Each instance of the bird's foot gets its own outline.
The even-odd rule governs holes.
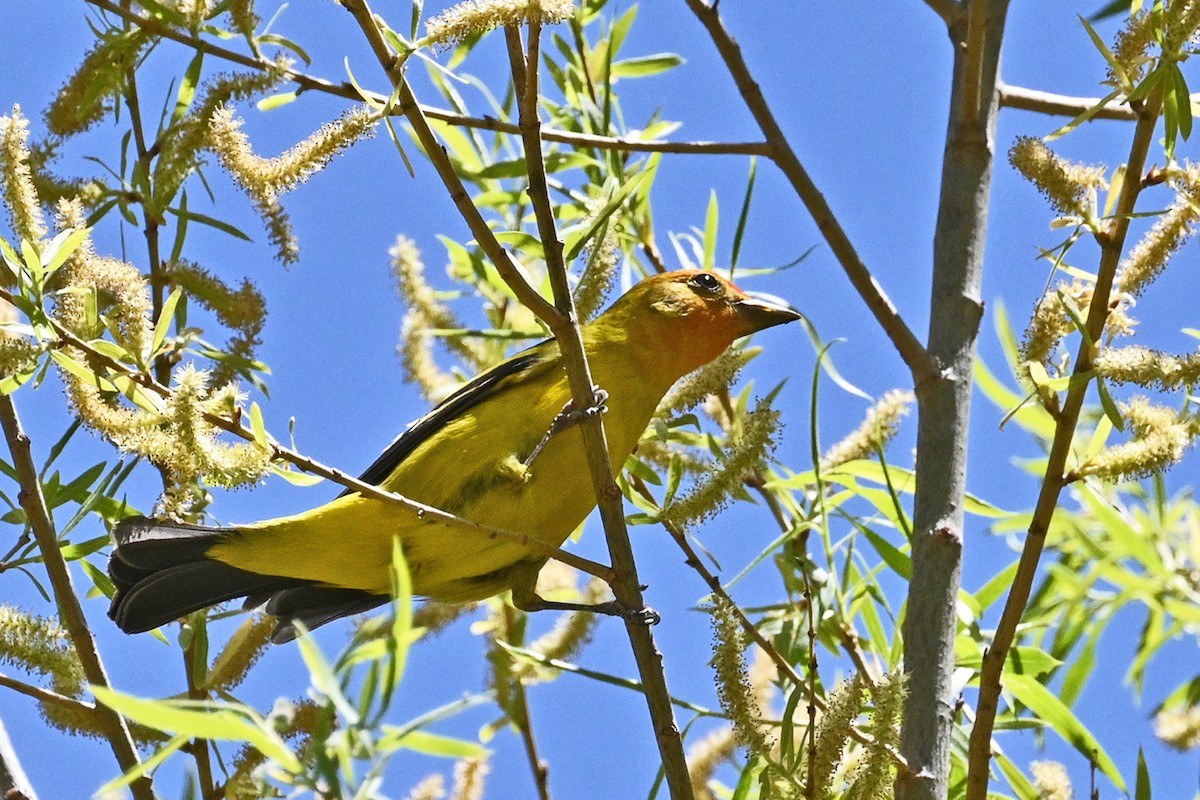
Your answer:
[[[616,599],[594,604],[575,603],[546,600],[537,595],[520,598],[514,593],[513,602],[518,609],[528,612],[548,610],[571,611],[584,611],[622,618],[627,621],[647,626],[656,625],[662,620],[658,612],[647,606],[637,609],[630,608]]]
[[[569,400],[552,421],[548,431],[522,463],[525,468],[530,467],[539,454],[555,435],[574,426],[587,418],[605,413],[607,409],[606,402],[609,396],[607,392],[597,386],[593,386],[593,396],[592,405],[582,409],[576,409],[574,399]]]

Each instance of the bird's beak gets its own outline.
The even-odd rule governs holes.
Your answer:
[[[747,296],[734,303],[734,307],[745,326],[747,334],[755,332],[779,325],[802,319],[802,314],[788,307],[778,300],[773,298],[769,300],[761,297]]]

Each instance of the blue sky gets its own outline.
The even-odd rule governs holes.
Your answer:
[[[252,246],[219,237],[194,237],[192,258],[234,280],[251,276],[268,298],[269,317],[261,355],[273,371],[266,420],[280,437],[295,416],[299,449],[351,472],[359,470],[426,406],[412,385],[404,384],[395,348],[402,309],[392,285],[385,252],[399,232],[416,239],[435,275],[443,257],[437,234],[466,239],[465,228],[428,166],[419,162],[412,180],[384,134],[359,146],[284,201],[301,239],[301,262],[287,271],[271,260],[256,217],[216,169],[210,170],[219,204],[205,211],[229,220],[258,239]],[[949,85],[950,47],[940,20],[919,0],[888,4],[732,3],[721,5],[785,131],[868,264],[919,335],[927,326],[928,282]],[[811,257],[786,273],[745,281],[747,287],[784,296],[808,315],[826,339],[844,339],[833,351],[843,375],[875,397],[909,379],[781,177],[763,162],[741,259],[743,266],[780,266],[816,245]],[[656,765],[639,697],[567,675],[531,695],[555,792],[562,797],[634,797],[646,794]],[[674,139],[757,139],[751,120],[702,31],[680,2],[644,2],[626,54],[679,51],[687,62],[668,76],[622,95],[626,120],[636,127],[654,111],[685,123]],[[1195,759],[1171,754],[1148,734],[1147,710],[1195,668],[1196,641],[1181,642],[1152,670],[1142,706],[1132,707],[1120,682],[1142,620],[1132,613],[1106,634],[1112,664],[1097,671],[1079,709],[1129,779],[1142,743],[1158,786],[1194,785]],[[1052,213],[1000,156],[993,190],[981,355],[998,370],[1003,366],[993,331],[994,311],[1003,302],[1019,326],[1045,285],[1047,269],[1035,250],[1061,238],[1047,227]],[[1100,3],[1016,1],[1011,12],[1002,70],[1006,82],[1066,94],[1098,96],[1104,67],[1077,18]],[[0,50],[0,107],[18,103],[34,121],[90,43],[83,2],[52,1],[0,9],[11,46]],[[665,615],[657,633],[674,693],[716,707],[705,662],[710,638],[705,616],[687,610],[705,593],[658,531],[633,530],[650,602]],[[722,201],[721,252],[727,256],[748,167],[741,157],[667,156],[653,195],[659,240],[672,262],[666,234],[702,225],[711,189]],[[116,773],[106,746],[67,741],[45,728],[27,699],[4,691],[0,711],[41,797],[82,797]],[[1004,508],[1028,508],[1038,486],[1013,460],[1038,456],[1036,445],[1013,427],[997,430],[1003,412],[978,397],[968,481],[973,491]],[[484,667],[479,639],[462,624],[414,651],[399,714],[405,718],[484,686]],[[341,81],[345,56],[361,83],[382,90],[382,79],[350,16],[333,3],[296,0],[283,13],[275,27],[303,44],[315,60],[308,72]],[[765,390],[787,377],[779,402],[787,425],[778,455],[785,464],[804,465],[808,457],[808,392],[815,356],[796,326],[760,336],[768,351],[746,374]],[[129,639],[109,627],[100,598],[86,604],[116,686],[148,694],[177,691],[177,665],[145,670],[167,658],[148,637]],[[1195,320],[1196,248],[1182,251],[1178,264],[1143,300],[1145,341],[1177,352],[1196,344],[1177,331]],[[244,108],[248,131],[260,153],[276,153],[343,108],[341,100],[311,95],[267,115]],[[242,521],[295,511],[328,500],[334,487],[300,490],[275,480],[260,489],[220,494],[213,512],[223,520]],[[769,537],[753,514],[738,513],[708,523],[701,535],[727,565],[740,567]],[[963,584],[974,590],[1013,557],[1007,542],[987,533],[987,520],[969,518]],[[263,701],[303,692],[305,678],[298,651],[289,645],[269,652],[248,690]],[[1125,123],[1102,122],[1061,141],[1060,151],[1073,158],[1117,163],[1129,139]],[[532,789],[517,737],[503,731],[495,740],[491,797],[530,796]],[[64,424],[61,396],[49,386],[17,395],[18,406],[42,454]],[[623,676],[635,674],[620,625],[603,623],[582,662]],[[822,394],[821,434],[827,445],[859,422],[865,404],[827,383]],[[1002,155],[1017,134],[1045,135],[1062,121],[1008,109],[1001,114],[996,147]],[[138,260],[138,233],[108,225],[96,234],[100,250]],[[48,614],[26,580],[4,574],[0,597]],[[387,791],[397,797],[437,762],[397,763]],[[1045,754],[1068,763],[1081,795],[1088,772],[1074,752],[1049,735]],[[130,486],[130,502],[148,509],[156,496],[150,474]],[[1020,764],[1039,756],[1029,736],[1001,740]],[[492,715],[466,715],[447,731],[470,738]],[[602,559],[602,538],[591,524],[578,552]],[[81,465],[110,457],[107,447],[89,441],[77,456]],[[912,424],[895,445],[893,459],[906,465],[912,442]],[[1195,455],[1171,479],[1178,486],[1198,474]],[[408,18],[407,2],[375,8],[398,22]],[[335,626],[320,635],[328,650],[336,649],[346,631]],[[497,51],[486,51],[470,70],[485,78]],[[88,146],[116,150],[104,127]],[[75,147],[65,163],[79,169],[85,151]],[[181,49],[168,44],[166,60],[184,57]],[[148,97],[163,98],[165,85],[145,89]]]

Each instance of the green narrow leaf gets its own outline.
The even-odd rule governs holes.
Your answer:
[[[1152,800],[1151,783],[1150,775],[1146,762],[1143,749],[1139,747],[1136,779],[1134,800]]]
[[[72,229],[55,237],[52,253],[45,268],[48,274],[52,274],[75,252],[91,233],[91,227],[81,229]]]
[[[644,77],[656,75],[670,70],[684,63],[684,59],[680,55],[669,53],[663,53],[620,60],[613,63],[610,71],[612,78],[617,79],[625,77]]]
[[[995,753],[993,757],[1001,772],[1020,800],[1039,800],[1043,796],[1014,763],[1002,753]]]
[[[390,137],[398,152],[408,172],[410,177],[415,178],[415,171],[411,162],[389,117],[385,117],[384,122]]]
[[[256,103],[256,109],[264,112],[273,110],[289,104],[293,102],[298,98],[299,93],[298,89],[293,91],[276,93],[263,98]]]
[[[1179,65],[1173,64],[1171,70],[1171,77],[1173,83],[1176,113],[1180,136],[1186,141],[1190,137],[1193,121],[1190,94],[1186,79]]]
[[[278,466],[273,466],[272,469],[275,474],[292,484],[301,487],[309,487],[320,483],[325,480],[322,476],[316,475],[309,473],[292,470],[284,469]]]
[[[265,448],[270,446],[270,438],[268,434],[260,405],[256,401],[251,404],[249,412],[250,426],[256,443]]]
[[[1090,731],[1059,698],[1032,676],[1008,673],[1004,679],[1005,685],[1021,703],[1025,705],[1039,718],[1048,725],[1065,741],[1072,745],[1086,759],[1095,761],[1097,765],[1122,793],[1126,790],[1126,785],[1120,772],[1100,743]]]
[[[1119,97],[1122,91],[1119,87],[1113,91],[1070,121],[1044,138],[1048,143],[1069,133],[1094,116],[1110,102]]]
[[[102,391],[113,392],[118,391],[116,386],[110,381],[96,374],[85,366],[70,358],[62,350],[54,349],[50,351],[51,358],[70,374],[90,384],[96,384]]]
[[[162,346],[173,321],[175,309],[182,296],[181,288],[175,288],[163,304],[158,320],[156,322],[150,352],[155,355]]]
[[[108,796],[120,789],[130,785],[135,781],[156,768],[182,747],[191,742],[191,736],[179,735],[172,738],[150,757],[133,765],[128,771],[101,787],[94,796],[99,797]]]
[[[343,692],[331,666],[319,649],[316,643],[303,626],[297,624],[298,635],[296,641],[309,672],[313,688],[330,700],[348,724],[358,724],[360,717]]]
[[[392,739],[385,734],[377,744],[381,751],[397,749],[406,749],[421,754],[455,759],[470,758],[480,759],[490,755],[490,750],[477,743],[418,730],[407,732],[401,736]]]
[[[750,161],[747,185],[733,240],[730,267],[730,278],[733,279],[733,271],[739,260],[741,246],[747,223],[750,206],[756,179],[757,158],[752,156]]]
[[[234,237],[249,242],[253,241],[248,235],[233,225],[206,215],[192,212],[181,206],[168,208],[168,212],[180,218],[196,222],[214,228]]]
[[[1100,52],[1122,84],[1128,87],[1129,80],[1122,66],[1115,56],[1104,41],[1098,34],[1087,19],[1080,15],[1078,17],[1085,28],[1094,45]]]
[[[703,245],[703,259],[702,268],[710,271],[715,268],[719,212],[719,206],[716,191],[712,189],[706,212]]]
[[[1120,411],[1112,397],[1103,378],[1097,377],[1096,383],[1102,407],[1104,411],[1106,419],[1119,431],[1124,431],[1125,427],[1125,421]]]
[[[173,125],[181,120],[185,116],[193,101],[199,84],[204,55],[204,51],[197,51],[186,70],[181,80],[174,108],[169,123]]]

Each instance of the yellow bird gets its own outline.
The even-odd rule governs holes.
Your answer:
[[[514,605],[529,610],[551,607],[535,593],[536,578],[546,559],[511,541],[485,536],[421,517],[410,509],[348,491],[333,501],[300,514],[260,522],[215,528],[135,517],[118,522],[109,570],[116,589],[108,615],[127,633],[145,632],[205,607],[240,597],[280,618],[273,640],[292,639],[296,620],[311,628],[337,618],[368,610],[389,600],[392,538],[399,535],[416,595],[450,603],[480,600],[511,589]],[[482,525],[522,533],[559,547],[597,504],[578,426],[572,426],[571,393],[558,343],[551,338],[483,372],[405,430],[361,476],[362,480]],[[581,331],[588,360],[606,410],[605,428],[613,464],[618,470],[634,449],[663,396],[679,378],[714,359],[740,337],[800,318],[796,311],[750,297],[731,283],[708,271],[678,271],[645,278]]]

